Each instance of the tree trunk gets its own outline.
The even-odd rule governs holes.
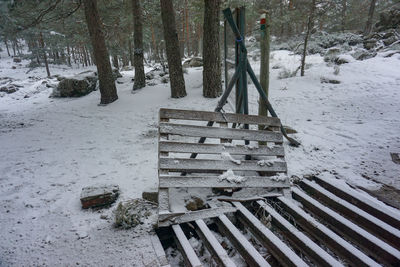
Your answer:
[[[368,35],[371,32],[372,26],[373,17],[377,0],[371,0],[370,8],[369,9],[368,18],[365,29],[364,34],[364,35]]]
[[[222,94],[221,75],[220,53],[219,36],[219,31],[220,23],[219,18],[220,4],[220,0],[205,0],[204,15],[204,24],[203,28],[205,33],[203,37],[203,96],[210,98],[216,98]]]
[[[269,87],[269,70],[270,42],[270,17],[268,12],[265,12],[265,28],[264,30],[261,23],[261,36],[260,45],[261,51],[260,72],[260,83],[268,99]],[[266,106],[266,104],[260,95],[259,102],[259,110],[257,114],[267,116],[268,112]],[[264,127],[261,124],[260,129]]]
[[[4,43],[5,43],[8,55],[9,56],[11,56],[9,49],[8,42],[5,38]]]
[[[342,4],[341,21],[341,31],[344,32],[346,25],[346,20],[347,4],[347,0],[342,0]]]
[[[100,104],[106,104],[111,103],[118,99],[117,92],[109,58],[109,54],[105,43],[104,34],[102,30],[102,26],[97,7],[97,0],[83,0],[85,16],[90,36],[94,54],[94,58],[96,63],[98,73],[101,98]]]
[[[182,69],[178,38],[176,28],[175,17],[175,13],[173,7],[172,0],[160,0],[161,8],[161,13],[163,25],[163,29],[166,49],[168,65],[169,69],[170,80],[171,90],[171,97],[178,98],[186,96],[185,83]]]
[[[39,40],[41,48],[43,53],[43,58],[45,63],[46,73],[47,71],[47,76],[50,77],[50,72],[48,64],[47,55],[45,50],[44,49],[44,42],[42,32],[40,32],[39,36]]]
[[[303,51],[301,62],[301,76],[304,76],[305,74],[305,62],[307,51],[308,40],[314,24],[314,14],[316,6],[315,2],[317,1],[315,0],[313,0],[311,6],[310,14],[308,20],[307,29],[304,42]]]
[[[144,62],[143,43],[143,34],[142,15],[142,11],[140,3],[140,0],[132,0],[133,13],[134,31],[134,67],[135,71],[134,82],[133,90],[139,89],[145,87],[145,78],[144,65],[143,60]]]

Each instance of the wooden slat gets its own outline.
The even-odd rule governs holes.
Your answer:
[[[240,155],[263,156],[284,156],[284,150],[283,146],[278,146],[270,147],[266,146],[254,147],[255,148],[242,145],[238,145],[234,146],[233,145],[213,144],[184,143],[178,142],[166,142],[160,141],[159,146],[160,153],[161,152],[186,153],[209,154],[219,154],[224,152],[228,153],[232,155]]]
[[[213,112],[199,111],[189,110],[167,109],[160,109],[160,118],[176,119],[183,120],[209,121],[220,122],[238,123],[245,124],[255,124],[275,126],[280,126],[281,124],[279,118],[263,116],[250,115],[231,113],[224,113],[224,115],[218,112]]]
[[[367,251],[376,258],[389,265],[400,264],[400,251],[394,248],[366,231],[334,211],[316,201],[298,188],[294,187],[292,190],[294,199],[299,201],[309,210],[314,214],[325,221],[330,224],[332,228],[339,233],[349,238],[359,246]]]
[[[243,181],[239,183],[232,182],[224,180],[220,180],[218,176],[189,177],[185,176],[159,176],[159,188],[177,188],[181,187],[196,188],[237,188],[235,187],[258,188],[266,187],[273,188],[282,188],[290,186],[289,179],[281,180],[277,180],[271,179],[274,177],[254,176],[245,176]]]
[[[264,202],[260,200],[256,203],[268,213],[271,216],[273,224],[278,226],[284,235],[290,240],[292,245],[296,246],[298,249],[304,253],[311,259],[320,266],[344,266],[335,259],[303,233],[300,231],[285,219],[277,212],[270,206]]]
[[[241,161],[241,164],[237,164],[231,161],[225,160],[217,160],[195,159],[183,159],[163,158],[159,158],[159,168],[161,169],[168,170],[174,172],[179,172],[184,171],[193,173],[196,172],[202,172],[206,173],[221,172],[226,171],[230,169],[234,171],[250,171],[277,172],[286,172],[287,170],[286,162],[279,161],[275,162],[269,166],[266,165],[262,166],[258,165],[256,160],[247,160]]]
[[[316,183],[305,180],[303,180],[300,184],[301,187],[310,194],[322,201],[328,206],[333,209],[345,216],[358,225],[372,233],[376,236],[384,240],[396,248],[400,248],[400,231],[397,229],[374,217],[366,212],[346,201],[341,199],[323,188]]]
[[[150,237],[153,248],[159,262],[160,266],[164,267],[168,267],[170,266],[167,259],[165,252],[159,239],[157,235],[156,234],[152,234]]]
[[[346,259],[355,266],[373,266],[377,267],[381,265],[376,262],[332,231],[324,225],[320,223],[300,208],[291,200],[287,198],[283,197],[278,197],[278,199],[283,206],[295,220],[297,224],[307,231],[309,235],[313,236],[316,239],[323,243],[327,246],[333,251],[338,254],[342,257]]]
[[[169,211],[169,190],[165,188],[163,189],[159,189],[158,196],[159,211]]]
[[[268,250],[283,266],[308,266],[305,262],[273,233],[267,228],[249,211],[239,202],[233,202],[236,208],[238,208],[239,217],[241,220],[253,234]]]
[[[282,143],[283,139],[282,134],[278,132],[274,132],[254,130],[242,129],[224,128],[203,126],[187,125],[176,124],[168,123],[160,123],[159,126],[160,134],[168,134],[186,136],[196,137],[219,138],[223,138],[237,140],[264,141]]]
[[[173,224],[178,224],[193,221],[200,219],[203,219],[216,217],[220,215],[220,214],[229,213],[235,212],[237,209],[233,207],[218,207],[214,208],[206,209],[203,210],[193,211],[185,213],[167,213],[159,214],[159,221],[158,226],[160,227],[164,227],[169,226]]]
[[[221,245],[216,238],[209,229],[203,220],[200,219],[195,221],[197,228],[196,226],[196,231],[200,237],[218,265],[219,266],[231,267],[236,266],[232,260],[229,257],[226,251]]]
[[[260,254],[243,235],[232,223],[225,215],[220,215],[217,219],[217,224],[221,232],[227,237],[237,250],[250,266],[270,266],[268,263]]]
[[[323,187],[333,193],[337,196],[349,202],[368,213],[377,218],[398,229],[400,229],[400,214],[393,213],[384,206],[370,200],[355,190],[347,186],[345,187],[339,187],[338,185],[334,184],[328,180],[324,180],[318,177],[313,177],[313,181],[314,180]]]
[[[202,266],[202,265],[198,257],[194,251],[184,233],[179,225],[173,225],[172,228],[177,245],[183,256],[186,266],[197,267]]]

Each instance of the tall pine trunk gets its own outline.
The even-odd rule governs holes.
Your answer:
[[[39,42],[42,50],[44,62],[45,62],[45,66],[48,78],[49,76],[50,78],[50,72],[48,64],[47,55],[45,49],[44,43],[43,36],[42,32],[40,32],[39,37]]]
[[[368,35],[371,31],[372,27],[373,15],[374,15],[375,7],[377,0],[371,0],[371,2],[368,15],[368,19],[365,27],[364,34],[364,35]]]
[[[143,60],[144,62],[143,43],[143,35],[142,16],[142,12],[140,2],[140,0],[132,0],[133,13],[134,29],[134,67],[135,71],[134,82],[133,90],[139,89],[145,87],[145,78],[144,65]]]
[[[178,98],[186,96],[185,83],[182,69],[180,53],[179,48],[179,44],[175,20],[175,13],[173,7],[172,0],[160,0],[161,8],[161,13],[163,25],[163,29],[166,49],[169,72],[171,89],[171,97]]]
[[[307,29],[304,41],[303,52],[301,62],[301,76],[304,76],[305,74],[305,63],[307,52],[308,39],[309,39],[312,29],[314,25],[314,16],[316,5],[316,0],[312,0],[310,12],[308,19]]]
[[[346,21],[347,5],[347,0],[342,0],[342,4],[341,19],[341,31],[344,32],[346,25]]]
[[[220,51],[219,38],[219,31],[220,23],[219,18],[220,4],[220,0],[205,0],[204,17],[204,23],[203,30],[204,28],[203,43],[203,96],[210,98],[216,98],[222,94],[221,73]]]
[[[90,36],[93,49],[95,63],[96,63],[98,73],[101,98],[100,104],[106,104],[111,103],[118,99],[117,92],[113,76],[108,51],[106,47],[101,21],[98,13],[97,4],[97,0],[83,0],[85,16]]]

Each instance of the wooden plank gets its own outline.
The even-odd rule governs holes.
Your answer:
[[[243,177],[243,181],[239,183],[231,182],[226,180],[222,180],[217,176],[187,177],[189,176],[159,176],[159,188],[177,188],[181,187],[196,188],[229,188],[244,187],[248,188],[252,187],[259,188],[265,187],[266,188],[283,188],[290,187],[290,184],[288,176],[286,180],[274,180],[274,176],[247,176]]]
[[[238,210],[240,220],[242,221],[253,234],[268,250],[279,262],[282,266],[308,266],[301,258],[284,243],[271,231],[267,228],[249,211],[239,202],[231,202]]]
[[[323,187],[342,199],[343,199],[349,202],[368,213],[377,218],[398,229],[400,229],[400,215],[394,213],[389,210],[384,206],[370,200],[355,190],[347,186],[345,187],[341,187],[327,180],[322,179],[318,177],[313,177],[313,180]]]
[[[400,251],[379,239],[334,211],[323,205],[309,196],[298,188],[294,187],[293,186],[292,191],[294,199],[300,201],[306,209],[310,210],[312,213],[330,224],[334,230],[344,236],[346,236],[359,246],[384,263],[390,265],[400,264]]]
[[[159,146],[160,153],[161,152],[186,153],[209,154],[219,154],[224,152],[228,153],[232,155],[240,155],[263,156],[284,156],[284,149],[282,145],[272,147],[264,146],[256,147],[252,147],[241,145],[237,145],[211,144],[186,143],[176,142],[168,142],[160,141]]]
[[[277,212],[270,206],[263,201],[257,201],[257,204],[267,212],[271,216],[273,224],[278,226],[284,235],[289,239],[291,244],[295,246],[304,253],[318,265],[321,266],[344,266],[329,254],[315,243],[308,237],[285,219]]]
[[[265,141],[278,143],[282,143],[283,139],[282,134],[278,132],[274,132],[254,130],[242,129],[224,128],[203,126],[187,125],[167,123],[160,123],[159,126],[160,134],[171,134],[176,135],[196,137],[217,138],[223,138],[235,140]]]
[[[237,209],[233,207],[218,207],[214,208],[206,209],[202,210],[194,211],[183,213],[167,213],[159,214],[159,221],[158,226],[160,227],[164,227],[169,226],[173,224],[178,224],[193,221],[200,219],[213,218],[225,213],[231,213],[236,211]]]
[[[366,212],[346,201],[341,199],[323,188],[316,183],[305,180],[303,180],[300,184],[302,188],[310,194],[319,199],[323,202],[328,206],[340,213],[344,215],[352,221],[375,235],[376,236],[384,240],[396,248],[400,248],[400,231],[397,229],[374,217]]]
[[[227,236],[230,241],[245,260],[248,265],[253,266],[270,266],[268,263],[252,245],[243,235],[232,223],[225,215],[220,215],[217,219],[217,224],[221,232],[226,236]]]
[[[231,113],[224,113],[224,114],[217,112],[198,111],[190,110],[166,109],[160,109],[159,114],[161,118],[175,119],[184,120],[209,121],[218,122],[241,123],[242,124],[255,124],[275,126],[281,126],[280,119],[278,118],[263,116],[250,115]]]
[[[156,234],[152,234],[150,237],[153,248],[159,262],[160,266],[164,267],[168,267],[170,266],[167,259],[165,252],[159,239],[157,235]]]
[[[337,254],[346,259],[350,263],[355,266],[382,266],[373,260],[339,236],[331,230],[324,225],[320,223],[315,219],[300,208],[291,200],[287,198],[283,197],[278,197],[278,199],[282,205],[302,228],[306,230],[308,234],[312,236],[319,241],[324,244]]]
[[[195,221],[197,228],[196,226],[196,231],[197,233],[203,241],[208,250],[210,251],[213,258],[219,266],[231,267],[236,266],[232,260],[229,257],[226,251],[221,245],[216,238],[209,229],[203,220],[200,219]]]
[[[169,190],[165,188],[161,188],[163,189],[159,189],[158,198],[159,207],[159,211],[169,211]]]
[[[280,172],[286,172],[287,170],[286,162],[278,161],[271,163],[271,167],[266,165],[262,166],[255,160],[247,160],[241,161],[241,164],[237,164],[231,161],[227,160],[217,160],[195,159],[183,159],[163,158],[159,158],[159,168],[161,169],[168,170],[174,172],[180,172],[182,171],[194,173],[197,172],[210,173],[221,172],[229,170],[238,171],[254,171],[273,172],[271,173]]]
[[[197,267],[203,266],[202,265],[198,257],[194,251],[188,240],[179,225],[174,225],[173,224],[172,229],[174,233],[174,237],[176,238],[176,243],[183,256],[186,266]]]

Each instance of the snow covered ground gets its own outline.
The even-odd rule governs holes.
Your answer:
[[[117,84],[119,100],[108,106],[98,106],[100,96],[98,90],[82,98],[64,99],[48,98],[52,90],[41,83],[46,80],[51,83],[57,80],[47,80],[44,68],[34,70],[26,75],[25,60],[20,66],[2,53],[0,61],[0,77],[10,77],[16,79],[15,83],[23,86],[18,92],[0,97],[0,234],[0,266],[43,265],[126,265],[143,266],[152,254],[148,236],[131,230],[115,230],[112,226],[112,211],[115,207],[98,211],[85,211],[81,209],[79,198],[82,187],[92,185],[113,183],[119,185],[122,191],[119,200],[141,197],[142,191],[157,190],[157,127],[158,111],[159,107],[213,110],[219,100],[202,98],[202,68],[192,68],[185,74],[188,96],[181,99],[170,99],[169,84],[159,84],[131,93],[133,72],[122,72],[123,78],[117,79],[123,84]],[[372,187],[379,186],[363,176],[400,188],[400,166],[391,161],[390,152],[400,152],[400,54],[387,58],[379,56],[368,60],[352,62],[341,66],[339,75],[333,75],[333,67],[328,67],[319,55],[310,56],[306,62],[313,64],[306,72],[306,76],[277,80],[280,69],[273,69],[270,93],[271,101],[283,123],[296,129],[298,133],[293,136],[303,144],[300,148],[286,147],[289,176],[328,172],[356,184]],[[289,69],[295,69],[300,59],[286,51],[275,51],[273,56],[271,66],[279,64]],[[85,69],[50,66],[52,74],[69,74],[81,72]],[[257,95],[252,85],[250,91],[250,105],[253,115],[257,109]],[[341,80],[340,84],[320,83],[321,76]],[[258,74],[258,65],[254,63],[254,69]]]

